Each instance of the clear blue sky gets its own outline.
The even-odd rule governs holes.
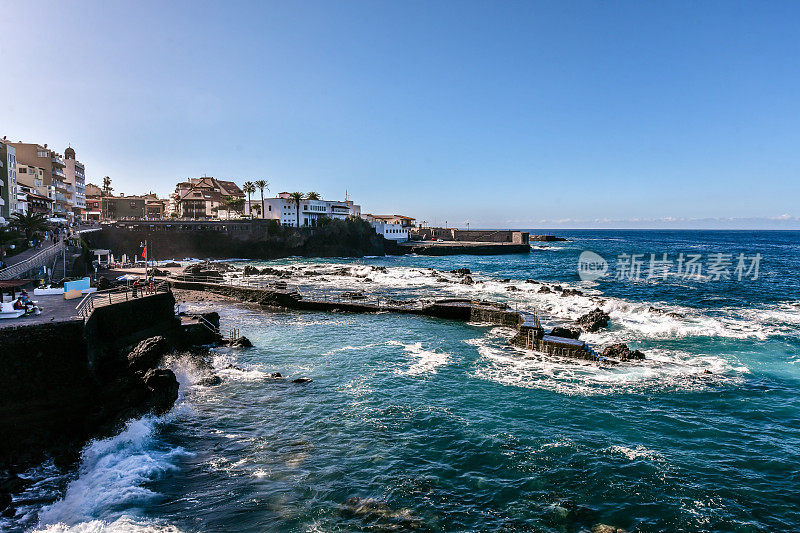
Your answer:
[[[17,2],[3,3],[0,38],[0,136],[63,148],[70,142],[93,182],[108,174],[117,192],[168,194],[179,179],[206,174],[239,182],[263,177],[272,182],[271,192],[316,190],[331,199],[349,194],[369,212],[408,214],[432,222],[489,227],[719,226],[800,227],[800,2],[411,2],[407,1],[243,2]]]

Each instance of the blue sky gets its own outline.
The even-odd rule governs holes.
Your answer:
[[[324,2],[10,2],[3,4],[0,45],[0,136],[63,148],[70,142],[93,182],[108,174],[117,192],[168,194],[179,179],[205,174],[241,182],[264,177],[273,191],[315,190],[332,199],[348,194],[370,212],[407,214],[434,223],[478,227],[800,227],[800,40],[797,32],[800,2],[448,2],[328,1]]]

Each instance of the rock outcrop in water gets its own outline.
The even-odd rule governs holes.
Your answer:
[[[609,315],[598,308],[578,318],[575,322],[584,330],[590,332],[594,332],[604,327],[607,327],[610,319]]]
[[[624,343],[617,343],[605,348],[602,355],[607,358],[615,359],[623,362],[635,360],[643,360],[645,357],[644,353],[638,350],[632,350]]]
[[[580,330],[562,327],[555,327],[550,331],[549,335],[565,338],[572,339],[578,339],[580,335]]]

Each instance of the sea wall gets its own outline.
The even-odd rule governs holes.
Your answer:
[[[453,228],[416,228],[410,231],[410,235],[414,238],[426,240],[432,240],[441,239],[445,241],[468,242],[486,242],[520,244],[527,244],[529,239],[529,233],[517,230],[464,230]]]
[[[167,337],[177,338],[181,335],[180,322],[174,315],[174,298],[171,293],[164,293],[126,302],[95,308],[88,321],[72,320],[0,329],[0,366],[0,470],[11,467],[20,468],[33,463],[48,455],[66,463],[76,459],[76,454],[87,439],[112,434],[126,420],[154,409],[171,406],[177,395],[177,381],[170,370],[156,370],[157,360],[131,368],[128,357],[131,347],[141,340],[156,335],[165,335],[163,347],[168,345]]]
[[[376,234],[369,224],[360,220],[334,220],[323,227],[309,228],[287,228],[263,220],[219,222],[189,223],[162,221],[129,221],[106,226],[102,230],[85,234],[85,239],[91,248],[110,249],[117,258],[126,253],[129,257],[141,257],[142,243],[147,240],[151,256],[157,259],[178,259],[189,258],[212,259],[244,258],[251,259],[273,259],[293,256],[314,257],[358,257],[396,253],[396,245]]]

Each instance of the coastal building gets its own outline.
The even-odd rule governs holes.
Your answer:
[[[120,220],[146,218],[146,201],[145,197],[139,196],[127,196],[121,195],[119,196],[105,196],[101,197],[101,215],[103,220]]]
[[[381,215],[365,214],[361,217],[371,224],[377,233],[387,239],[401,242],[409,241],[409,229],[415,226],[415,219],[413,218],[400,215]]]
[[[47,198],[50,198],[50,188],[44,185],[44,169],[40,167],[36,167],[31,165],[19,164],[17,166],[17,182],[18,186],[25,186],[29,191]]]
[[[212,177],[203,177],[201,178],[190,178],[177,184],[175,191],[170,196],[170,201],[168,209],[170,216],[173,212],[177,218],[198,219],[207,219],[219,217],[220,211],[228,211],[226,201],[228,199],[244,200],[245,196],[244,192],[232,181],[218,180]]]
[[[352,216],[357,217],[361,215],[361,207],[350,200],[335,201],[329,200],[313,200],[305,199],[300,201],[299,205],[291,198],[291,194],[287,192],[281,192],[275,198],[264,198],[264,213],[261,213],[261,199],[254,199],[245,205],[245,214],[249,216],[252,211],[255,218],[260,218],[277,220],[283,225],[292,227],[297,226],[298,218],[301,227],[312,227],[317,225],[322,218],[335,219],[345,219]]]
[[[52,209],[53,199],[39,193],[37,189],[18,182],[18,198],[17,202],[18,208],[18,212],[25,213],[36,213],[48,216],[52,215]]]
[[[16,150],[16,156],[18,163],[43,169],[42,182],[48,189],[48,196],[54,200],[53,207],[53,215],[60,218],[67,219],[73,218],[72,203],[72,197],[75,191],[75,187],[66,183],[66,175],[64,171],[66,164],[63,158],[53,150],[48,148],[47,144],[41,145],[33,143],[25,143],[21,142],[10,143]]]
[[[85,186],[85,206],[81,210],[81,219],[85,221],[100,221],[102,217],[102,192],[101,188],[93,184],[87,183]]]
[[[72,209],[73,213],[76,218],[80,217],[82,211],[85,207],[85,168],[83,164],[76,159],[75,149],[68,147],[64,152],[64,157],[65,167],[64,171],[65,177],[64,181],[68,188],[67,193]]]
[[[17,191],[16,170],[17,168],[15,147],[8,143],[4,138],[0,143],[0,224],[4,224],[10,216],[17,211]]]
[[[165,218],[168,201],[165,199],[159,199],[156,194],[152,193],[145,195],[145,214],[147,219],[158,220]]]

